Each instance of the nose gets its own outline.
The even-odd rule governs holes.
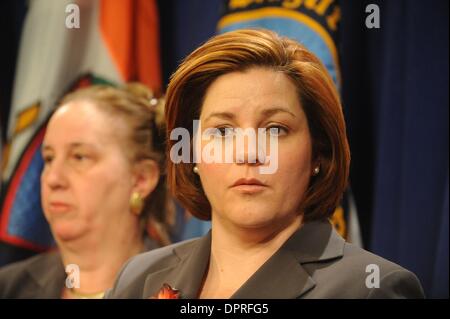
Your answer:
[[[265,141],[260,141],[258,134],[256,139],[249,136],[240,136],[236,136],[236,146],[235,151],[237,164],[245,164],[257,166],[265,163],[266,156],[265,151]]]
[[[65,165],[62,161],[55,159],[54,158],[51,162],[45,165],[41,175],[41,180],[43,184],[53,190],[66,188],[68,185],[68,183]]]

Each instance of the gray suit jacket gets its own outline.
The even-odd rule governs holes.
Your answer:
[[[31,298],[56,299],[61,297],[62,291],[65,283],[66,275],[64,267],[62,263],[60,254],[57,252],[52,252],[38,255],[19,262],[8,265],[0,269],[0,298]]]
[[[0,299],[8,298],[11,299],[21,298],[56,299],[61,298],[62,292],[65,285],[66,277],[65,268],[62,262],[61,256],[57,250],[49,253],[43,253],[32,257],[25,260],[13,263],[0,268]],[[144,246],[146,250],[157,248],[156,242],[147,237],[144,240]]]
[[[296,298],[423,298],[424,294],[420,282],[413,273],[395,264],[346,242],[336,233],[331,224],[324,222],[311,222],[304,225],[286,241],[284,245],[250,278],[235,293],[231,298],[246,298],[251,299],[266,298],[270,299],[281,298],[287,299]],[[197,298],[209,260],[211,237],[209,232],[205,237],[175,244],[133,257],[124,267],[120,273],[113,288],[106,294],[106,298],[148,298],[156,295],[164,283],[179,290],[182,298]],[[379,288],[366,287],[366,281],[373,282],[372,277],[378,277],[371,267],[379,268]]]

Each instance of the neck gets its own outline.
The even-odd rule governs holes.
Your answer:
[[[212,229],[211,256],[208,271],[201,294],[201,298],[228,298],[264,264],[286,241],[302,225],[302,215],[297,215],[284,224],[275,229],[273,226],[262,229],[230,229],[225,227],[219,222],[213,220]]]
[[[247,257],[249,253],[256,252],[254,253],[261,252],[273,253],[280,248],[283,243],[297,230],[301,227],[303,220],[303,216],[299,213],[276,227],[272,224],[265,227],[257,228],[248,228],[236,227],[222,223],[221,221],[215,220],[212,221],[212,251],[218,251],[235,252],[238,254],[245,252]]]
[[[112,287],[117,274],[124,264],[128,259],[144,250],[142,237],[137,231],[135,236],[108,236],[108,238],[99,235],[91,236],[91,238],[82,238],[69,243],[57,241],[59,247],[64,265],[75,264],[79,267],[79,279],[80,287],[72,289],[74,297],[78,294],[96,295]]]

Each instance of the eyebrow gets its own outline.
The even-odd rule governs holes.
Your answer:
[[[275,107],[273,108],[266,109],[262,112],[265,116],[269,117],[275,114],[280,113],[286,113],[290,115],[291,117],[296,118],[296,115],[290,111],[284,108],[279,107]]]
[[[269,108],[262,111],[262,113],[265,117],[269,117],[275,114],[280,113],[284,113],[288,114],[294,118],[296,118],[296,115],[290,111],[280,107],[272,107],[274,108]],[[215,117],[223,119],[231,120],[235,118],[234,114],[230,112],[214,112],[210,114],[210,115],[206,117],[205,121],[209,120],[211,118]]]
[[[92,144],[88,143],[76,142],[74,142],[69,144],[69,148],[75,148],[77,147],[86,146],[95,148],[96,147]],[[43,144],[42,149],[43,151],[47,150],[51,150],[53,148],[49,145]]]

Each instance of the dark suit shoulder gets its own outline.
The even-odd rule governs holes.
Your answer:
[[[344,250],[344,258],[351,262],[354,266],[359,268],[364,267],[364,270],[367,265],[378,265],[383,273],[386,273],[397,270],[405,270],[403,267],[388,260],[380,256],[366,250],[353,244],[349,243],[345,243]]]
[[[0,298],[22,298],[24,294],[21,294],[27,290],[25,287],[29,288],[38,286],[38,278],[42,276],[47,272],[57,269],[60,270],[59,264],[61,264],[59,254],[55,252],[50,252],[37,255],[26,259],[22,261],[15,262],[7,265],[0,268]]]
[[[331,298],[424,298],[424,294],[420,282],[415,274],[399,265],[354,245],[349,243],[345,243],[342,257],[336,260],[330,261],[326,265],[304,265],[318,285],[327,287],[325,295],[320,297]],[[314,298],[314,289],[309,297]]]
[[[377,288],[372,288],[366,298],[414,298],[416,299],[425,297],[424,292],[419,280],[415,274],[407,269],[401,266],[372,253],[350,244],[347,244],[348,256],[359,256],[363,267],[367,262],[366,271],[366,275],[370,274],[374,275],[378,268],[380,270],[379,275],[380,283]]]
[[[137,255],[133,257],[124,265],[117,278],[113,289],[109,290],[104,298],[141,298],[145,280],[148,274],[165,268],[177,266],[181,259],[189,255],[196,243],[200,239],[191,239],[170,245]]]

